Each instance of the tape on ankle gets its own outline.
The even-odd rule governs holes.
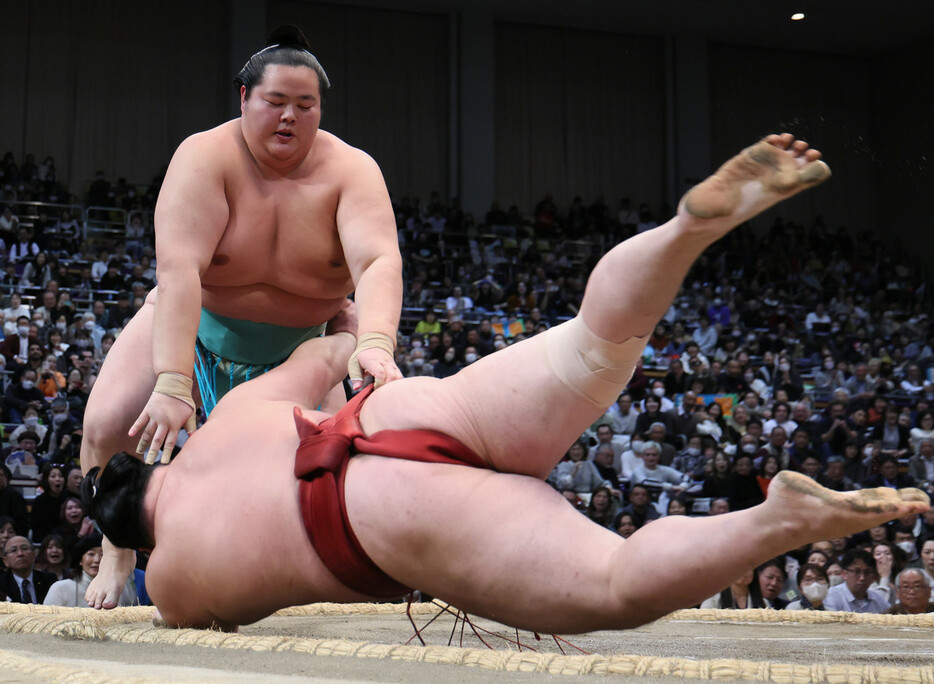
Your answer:
[[[632,376],[635,366],[645,347],[646,338],[634,337],[620,344],[606,341],[593,333],[578,316],[571,320],[544,332],[548,362],[555,375],[572,391],[597,407],[606,408],[616,400]]]
[[[395,341],[386,334],[378,332],[369,332],[362,335],[358,338],[357,345],[348,363],[348,369],[351,380],[361,380],[363,377],[363,370],[360,364],[357,360],[359,353],[367,349],[373,348],[377,348],[386,352],[390,358],[394,358],[395,345]],[[382,385],[382,381],[377,381],[376,386]]]
[[[195,429],[195,412],[196,406],[192,396],[192,389],[193,383],[192,379],[183,374],[172,372],[161,372],[158,377],[153,391],[158,393],[176,398],[182,401],[191,407],[192,413],[186,422],[185,429],[190,432]]]

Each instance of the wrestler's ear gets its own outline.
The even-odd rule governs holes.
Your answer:
[[[243,114],[243,110],[247,97],[247,90],[245,85],[240,85],[240,102],[241,114]]]

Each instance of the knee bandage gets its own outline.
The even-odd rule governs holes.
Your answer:
[[[571,320],[544,332],[548,361],[553,372],[572,391],[596,406],[604,409],[614,402],[627,384],[646,345],[646,338],[633,337],[622,343],[611,343],[595,335],[578,316]]]

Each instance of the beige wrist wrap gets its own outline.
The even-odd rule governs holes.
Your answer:
[[[161,372],[158,377],[153,391],[158,393],[176,398],[182,401],[191,407],[192,413],[186,422],[184,427],[189,432],[195,431],[196,423],[196,406],[192,396],[192,391],[193,383],[192,379],[182,374],[173,372]]]
[[[372,348],[377,348],[383,350],[389,355],[390,359],[394,358],[395,343],[393,339],[384,333],[376,332],[370,332],[362,335],[358,338],[357,345],[348,363],[348,369],[351,380],[362,380],[363,376],[363,370],[357,358],[361,351]],[[382,380],[377,379],[376,384],[377,387],[382,384]]]

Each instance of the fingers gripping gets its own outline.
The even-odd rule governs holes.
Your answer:
[[[370,332],[360,336],[355,350],[348,363],[348,372],[355,390],[362,383],[364,371],[374,376],[377,381],[377,385],[392,379],[386,371],[386,363],[380,364],[369,360],[366,365],[361,364],[359,357],[361,353],[369,349],[379,349],[389,356],[389,363],[394,368],[392,361],[395,347],[394,341],[387,335],[377,332]],[[378,369],[383,372],[375,373]]]

